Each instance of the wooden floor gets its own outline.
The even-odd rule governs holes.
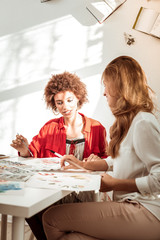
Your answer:
[[[25,225],[25,236],[24,240],[34,240],[32,239],[36,240],[37,239],[32,237],[31,239],[31,231],[28,225]],[[7,223],[7,240],[11,240],[12,225],[11,223]],[[0,234],[1,232],[1,221],[0,223]]]

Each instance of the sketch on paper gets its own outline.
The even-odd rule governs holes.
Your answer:
[[[80,169],[61,170],[59,158],[33,158],[25,160],[19,158],[16,159],[4,159],[0,161],[0,178],[2,182],[2,180],[25,183],[25,186],[28,186],[38,188],[46,188],[66,190],[77,191],[82,191],[99,190],[100,188],[101,176],[97,173],[86,173]]]
[[[101,177],[97,174],[78,173],[50,172],[39,172],[33,176],[26,182],[26,186],[30,186],[38,188],[47,188],[56,189],[67,190],[78,191],[82,191],[99,190],[100,188]]]
[[[22,182],[27,180],[34,174],[26,165],[19,162],[15,162],[8,160],[1,160],[0,163],[0,178],[1,180],[16,181],[22,181]]]
[[[52,158],[34,158],[26,160],[23,161],[23,164],[27,165],[31,169],[34,171],[48,171],[53,170],[51,171],[56,171],[61,169],[60,162],[60,158],[56,157]]]

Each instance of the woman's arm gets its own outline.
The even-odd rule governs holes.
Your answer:
[[[84,162],[79,160],[72,155],[64,155],[62,159],[61,160],[61,167],[63,167],[65,169],[73,168],[73,165],[71,163],[73,162],[84,168],[88,170],[97,171],[107,171],[108,167],[108,166],[105,160],[101,159],[100,161],[100,159],[96,161],[97,160],[93,161],[86,161]],[[65,166],[65,162],[69,162],[70,164],[69,166]]]
[[[21,135],[17,134],[16,137],[16,139],[11,141],[13,142],[9,145],[16,149],[19,153],[20,156],[25,157],[30,157],[30,153],[27,147],[29,144],[28,145],[28,140],[24,137]]]
[[[136,185],[135,180],[136,179],[120,179],[114,178],[111,176],[107,174],[101,174],[101,184],[100,191],[102,192],[113,191],[111,190],[118,191],[135,192],[139,192],[139,191]]]
[[[156,195],[160,194],[160,127],[157,120],[156,119],[153,114],[148,115],[148,117],[136,123],[136,125],[134,129],[134,132],[133,145],[136,153],[139,158],[143,162],[145,174],[142,174],[142,176],[135,179],[136,184],[138,189],[141,194],[145,195],[147,194]]]
[[[89,170],[96,171],[106,171],[108,170],[108,166],[105,160],[101,159],[98,159],[100,160],[90,161],[83,162],[83,167]]]

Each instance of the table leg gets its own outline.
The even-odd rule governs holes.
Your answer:
[[[7,238],[7,215],[2,214],[1,219],[1,240],[6,240]]]
[[[99,202],[99,191],[95,191],[93,197],[93,201],[95,202]]]
[[[17,217],[13,216],[12,221],[12,240],[24,240],[24,227],[25,219],[22,217]]]

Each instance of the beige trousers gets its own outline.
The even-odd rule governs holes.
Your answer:
[[[160,240],[160,222],[157,218],[141,205],[138,203],[128,202],[124,202],[120,203],[110,201],[112,202],[99,202],[81,203],[65,204],[52,207],[45,212],[43,216],[43,222],[44,230],[46,234],[48,240],[93,240],[97,239],[112,240]]]

